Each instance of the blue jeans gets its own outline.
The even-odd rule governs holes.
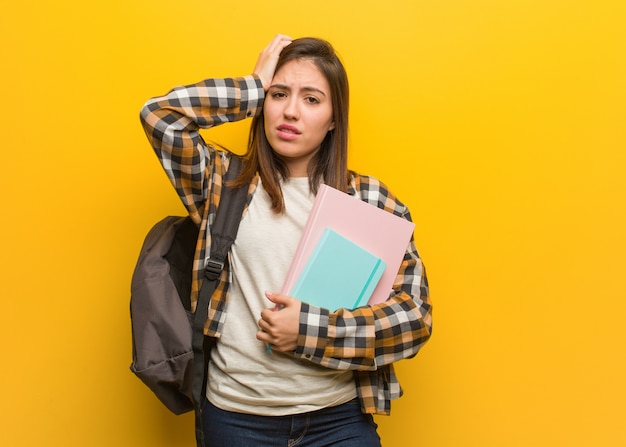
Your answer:
[[[362,413],[357,399],[344,404],[311,412],[286,416],[262,416],[231,412],[219,409],[206,400],[202,412],[202,422],[206,447],[321,447],[325,446],[342,447],[381,447],[380,439],[376,431],[377,427],[371,415]]]

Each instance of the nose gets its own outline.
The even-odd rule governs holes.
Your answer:
[[[283,111],[285,118],[294,120],[299,118],[299,102],[295,96],[292,96],[285,102],[285,106]]]

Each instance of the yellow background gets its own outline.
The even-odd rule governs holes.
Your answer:
[[[333,42],[345,62],[352,86],[351,131],[351,167],[383,179],[410,208],[417,225],[416,240],[428,270],[435,309],[433,338],[416,358],[397,365],[406,396],[394,403],[392,417],[378,419],[385,446],[626,446],[624,328],[626,148],[626,2],[620,0],[399,0],[346,2],[323,0],[311,2],[112,0],[106,2],[38,1],[6,1],[0,14],[0,60],[2,76],[0,123],[2,218],[0,280],[2,349],[0,411],[0,444],[7,446],[193,446],[192,416],[173,417],[130,372],[129,280],[144,234],[161,216],[184,212],[139,128],[138,110],[147,98],[205,77],[249,74],[262,47],[277,33],[321,36]],[[249,122],[220,128],[208,136],[234,149],[244,146]]]

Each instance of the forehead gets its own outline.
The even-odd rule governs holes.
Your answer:
[[[315,64],[311,60],[305,59],[298,59],[292,60],[286,63],[275,73],[272,84],[281,84],[292,88],[301,87],[315,87],[324,91],[329,91],[329,85],[327,79]]]

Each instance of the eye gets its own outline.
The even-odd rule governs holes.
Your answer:
[[[274,91],[276,92],[272,92],[270,96],[275,99],[278,99],[286,97],[286,95],[284,92],[278,91]]]
[[[312,96],[309,96],[305,98],[305,101],[310,104],[316,104],[320,102],[317,98]]]

